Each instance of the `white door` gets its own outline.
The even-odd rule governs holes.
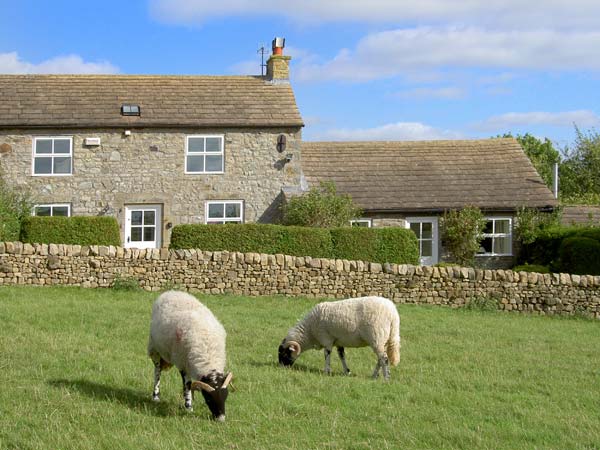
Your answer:
[[[161,205],[130,205],[125,207],[126,214],[125,227],[125,248],[159,248],[161,244],[161,235],[162,209]]]
[[[410,217],[406,219],[406,226],[414,232],[418,240],[420,255],[420,264],[430,266],[436,264],[438,261],[438,221],[437,217]]]

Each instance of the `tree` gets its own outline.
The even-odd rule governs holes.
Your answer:
[[[560,168],[560,184],[561,200],[565,200],[568,202],[586,202],[586,200],[596,203],[600,197],[600,134],[594,130],[583,132],[575,126],[576,136],[574,144],[571,148],[565,147],[563,151],[563,161]]]
[[[547,137],[542,140],[537,138],[528,133],[521,135],[517,135],[515,138],[519,143],[546,185],[552,190],[553,184],[554,163],[560,163],[560,155],[559,151],[555,149],[551,141]],[[510,133],[502,135],[504,137],[513,137]]]
[[[482,234],[487,221],[478,207],[468,206],[460,210],[451,210],[445,212],[441,222],[442,238],[445,247],[452,255],[456,263],[465,266],[473,265],[475,255],[479,249],[482,239]]]
[[[4,179],[0,169],[0,241],[15,241],[19,239],[21,220],[26,216],[30,215],[33,204],[29,192],[16,189],[8,185]]]
[[[337,193],[334,182],[321,182],[318,187],[314,187],[307,193],[301,196],[291,198],[289,202],[283,207],[283,224],[287,225],[291,225],[315,227],[341,227],[350,225],[350,220],[362,216],[362,211],[359,207],[355,206],[351,197],[345,194],[341,195]]]

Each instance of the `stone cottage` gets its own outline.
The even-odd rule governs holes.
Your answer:
[[[300,187],[300,141],[303,124],[289,81],[289,57],[282,54],[283,42],[274,40],[274,52],[267,63],[267,76],[174,76],[0,75],[0,166],[8,183],[30,187],[37,202],[33,214],[48,215],[113,215],[120,221],[124,247],[152,248],[168,245],[171,226],[183,223],[271,222],[278,211],[282,189],[294,190]]]
[[[350,194],[366,213],[353,224],[365,226],[405,226],[414,230],[419,240],[423,264],[434,264],[445,258],[439,235],[439,216],[447,209],[473,205],[482,208],[490,219],[479,259],[483,265],[510,266],[515,252],[513,237],[515,211],[522,206],[551,210],[557,204],[515,139],[495,139],[464,141],[402,142],[301,142],[302,121],[289,80],[289,56],[283,56],[284,39],[275,38],[266,76],[0,75],[0,168],[9,184],[29,187],[36,200],[34,215],[110,215],[119,219],[124,247],[155,248],[169,245],[171,227],[182,223],[273,222],[286,195],[301,192],[325,180],[334,180],[339,191]]]

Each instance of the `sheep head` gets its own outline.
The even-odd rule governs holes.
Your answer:
[[[299,356],[301,352],[301,347],[299,343],[295,341],[287,341],[284,339],[280,345],[278,350],[279,364],[285,366],[291,366]]]
[[[230,372],[226,375],[219,373],[212,373],[208,375],[201,378],[203,379],[192,382],[192,390],[201,391],[202,394],[207,405],[215,420],[220,421],[225,421],[225,402],[228,396],[228,388],[234,375]]]

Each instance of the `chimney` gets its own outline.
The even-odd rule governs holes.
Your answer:
[[[283,55],[283,49],[285,46],[285,38],[276,37],[272,42],[272,54],[267,62],[267,72],[266,79],[274,83],[289,83],[289,62],[292,57]]]

